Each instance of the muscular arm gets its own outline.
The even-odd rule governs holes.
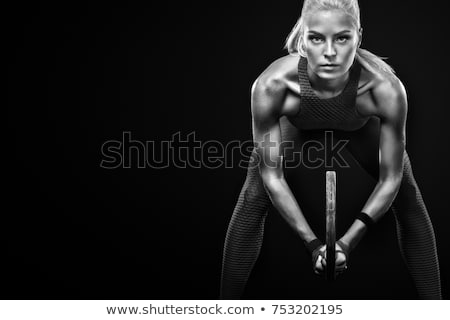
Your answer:
[[[380,119],[380,143],[379,152],[380,156],[379,169],[379,179],[373,191],[362,210],[372,218],[372,220],[377,221],[383,216],[390,207],[396,196],[399,189],[402,178],[403,170],[403,156],[405,148],[405,128],[407,109],[407,103],[405,90],[399,80],[391,80],[384,83],[375,88],[373,94],[375,102],[377,106],[377,115]],[[351,249],[355,247],[364,234],[366,227],[361,221],[356,220],[347,232],[341,239],[344,243],[348,244]]]
[[[281,135],[279,121],[283,103],[286,93],[286,86],[282,80],[271,77],[262,77],[253,84],[252,91],[252,98],[251,102],[253,125],[253,135],[257,153],[259,158],[259,168],[264,185],[274,206],[286,221],[305,242],[308,242],[316,238],[316,237],[307,222],[296,200],[285,179],[282,166]]]

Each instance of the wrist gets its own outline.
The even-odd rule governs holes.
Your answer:
[[[313,265],[315,264],[320,254],[320,249],[323,245],[320,239],[316,238],[308,242],[305,242],[305,247],[311,256]]]
[[[349,229],[341,239],[339,239],[343,244],[347,246],[349,251],[352,251],[357,245],[367,231],[367,227],[363,222],[356,218],[354,222]]]
[[[318,239],[314,234],[310,234],[312,235],[300,235],[300,237],[304,240],[302,241],[306,244],[315,240]]]
[[[367,229],[371,229],[374,226],[375,222],[372,217],[368,215],[368,214],[364,212],[360,212],[356,217],[355,219],[356,219],[364,223],[367,228]]]
[[[319,248],[322,247],[323,244],[320,239],[316,238],[310,241],[306,242],[305,241],[305,246],[308,252],[311,254]]]

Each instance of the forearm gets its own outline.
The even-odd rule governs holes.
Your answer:
[[[382,218],[383,215],[387,212],[395,198],[399,189],[401,177],[394,177],[396,178],[387,179],[383,181],[379,181],[373,191],[362,210],[365,213],[375,222]],[[357,245],[364,235],[367,230],[368,226],[357,218],[348,230],[340,240],[347,244],[351,250]]]
[[[363,208],[362,211],[371,217],[373,221],[377,221],[381,219],[391,206],[398,192],[402,177],[400,173],[397,176],[382,180],[378,182],[369,198]]]
[[[308,242],[317,238],[307,222],[300,208],[285,179],[281,177],[275,179],[273,178],[268,181],[268,179],[263,179],[265,187],[274,206],[286,221],[302,239],[303,241]]]

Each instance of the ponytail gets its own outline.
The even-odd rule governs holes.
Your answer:
[[[384,74],[392,76],[396,73],[395,72],[393,68],[382,59],[386,59],[387,58],[382,58],[365,49],[359,48],[358,47],[356,54],[356,58],[363,64],[367,64],[371,67],[378,71],[380,71]]]

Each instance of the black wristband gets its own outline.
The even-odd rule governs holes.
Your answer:
[[[367,214],[363,212],[361,212],[356,216],[356,220],[357,219],[363,222],[369,230],[375,223],[374,220]]]
[[[317,259],[321,252],[320,249],[322,246],[323,245],[321,241],[317,238],[313,240],[304,244],[307,250],[311,255],[313,267],[315,264]]]
[[[308,251],[308,252],[312,254],[316,249],[322,246],[322,242],[317,238],[315,239],[310,241],[305,244],[306,248]]]

